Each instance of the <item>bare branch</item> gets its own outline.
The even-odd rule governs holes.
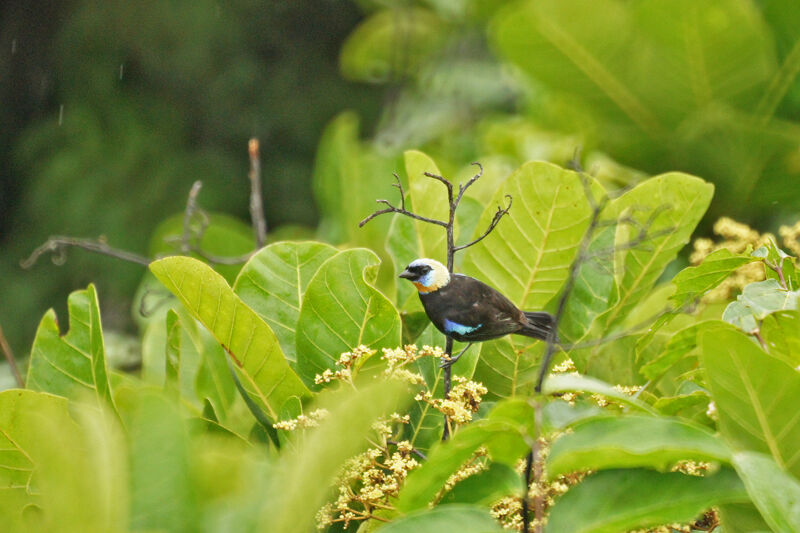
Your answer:
[[[359,227],[363,227],[368,222],[380,215],[388,213],[397,213],[424,222],[441,226],[447,228],[448,222],[421,216],[409,211],[405,209],[403,201],[402,205],[403,207],[398,208],[385,199],[380,199],[375,202],[386,205],[387,208],[377,211],[366,217],[359,223]]]
[[[473,162],[472,165],[476,165],[479,169],[478,173],[471,178],[466,184],[459,184],[459,193],[455,201],[456,207],[459,204],[466,190],[478,180],[482,176],[483,172],[483,168],[481,164],[477,162]]]
[[[20,388],[24,388],[25,384],[18,367],[14,356],[10,346],[8,343],[1,326],[0,327],[0,346],[11,369],[17,383]]]
[[[196,200],[202,186],[202,182],[198,180],[193,183],[193,184],[188,195],[186,206],[184,213],[183,228],[183,232],[181,240],[181,252],[186,253],[190,252],[193,247],[191,240],[192,235],[191,226],[191,221],[196,209]]]
[[[443,183],[447,187],[448,193],[448,199],[450,204],[452,204],[454,199],[453,194],[453,185],[450,181],[439,175],[433,174],[429,172],[424,172],[423,175],[439,181]]]
[[[93,239],[83,239],[65,236],[52,236],[43,244],[34,250],[28,258],[20,261],[21,268],[30,269],[38,260],[43,255],[47,253],[57,254],[52,257],[53,263],[57,265],[63,264],[66,260],[66,250],[70,247],[74,247],[120,259],[124,261],[146,266],[150,264],[150,259],[141,255],[123,250],[113,248],[106,243],[103,239],[91,240]]]
[[[512,205],[513,199],[509,194],[505,196],[508,200],[508,205],[504,208],[498,206],[497,211],[494,215],[493,218],[485,232],[479,237],[469,243],[459,246],[454,247],[454,251],[458,251],[473,246],[482,240],[490,234],[504,215],[507,215]]]
[[[259,148],[259,140],[256,138],[251,138],[248,146],[250,166],[249,177],[251,189],[250,198],[250,211],[256,244],[259,249],[263,247],[266,241],[266,235],[267,231],[264,211],[261,178],[261,170]]]

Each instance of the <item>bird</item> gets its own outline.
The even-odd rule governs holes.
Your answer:
[[[479,280],[462,274],[453,274],[440,262],[427,258],[420,258],[411,262],[399,276],[413,283],[428,317],[438,330],[454,340],[469,343],[457,356],[441,364],[443,368],[454,364],[472,344],[502,337],[509,334],[516,334],[546,341],[554,325],[554,316],[545,311],[522,311],[500,292]]]

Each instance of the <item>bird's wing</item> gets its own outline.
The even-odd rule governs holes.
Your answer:
[[[448,305],[444,315],[448,322],[459,325],[464,329],[492,325],[493,329],[513,331],[519,328],[521,312],[516,306],[500,293],[489,286],[471,277],[460,275],[455,275],[447,287],[447,295]]]

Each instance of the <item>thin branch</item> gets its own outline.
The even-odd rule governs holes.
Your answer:
[[[0,327],[0,346],[11,369],[17,383],[20,388],[24,388],[24,381],[22,377],[10,346],[8,343],[1,326]]]
[[[197,209],[196,204],[196,200],[202,186],[202,182],[198,180],[193,183],[193,184],[188,195],[184,213],[183,226],[183,232],[181,240],[181,253],[189,253],[192,249],[194,247],[191,242],[192,233],[191,226],[191,221],[194,214]]]
[[[62,265],[66,260],[66,250],[70,247],[75,247],[144,266],[150,265],[150,258],[131,252],[111,247],[102,239],[84,239],[65,236],[51,236],[46,242],[35,249],[28,258],[20,261],[20,266],[25,269],[31,268],[41,256],[47,253],[53,253],[52,262],[57,265]]]
[[[250,200],[250,211],[256,244],[259,249],[265,245],[267,229],[264,211],[261,178],[261,170],[259,148],[259,140],[256,138],[251,138],[248,146],[250,165],[249,178],[251,187]]]
[[[482,176],[483,172],[483,168],[481,164],[477,162],[473,162],[472,165],[476,165],[479,169],[478,173],[473,176],[466,184],[459,184],[459,193],[455,201],[456,206],[458,206],[466,190],[478,180]]]
[[[504,197],[508,199],[508,205],[504,208],[498,206],[497,211],[494,215],[493,218],[485,232],[479,237],[469,243],[459,246],[454,247],[454,251],[459,251],[474,245],[481,241],[491,233],[504,215],[507,215],[513,203],[513,199],[509,194]]]

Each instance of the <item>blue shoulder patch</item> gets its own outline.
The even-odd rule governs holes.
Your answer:
[[[482,324],[478,324],[477,326],[468,326],[464,325],[445,319],[444,322],[444,328],[445,332],[450,333],[454,332],[462,335],[466,335],[475,331],[482,327]]]

